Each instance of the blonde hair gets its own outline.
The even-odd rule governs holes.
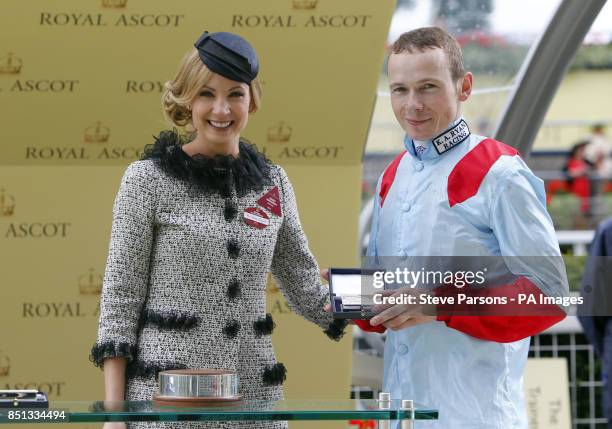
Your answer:
[[[182,59],[179,65],[179,69],[174,79],[165,83],[162,95],[162,106],[165,117],[174,125],[180,127],[191,125],[191,112],[189,108],[194,99],[197,97],[203,86],[207,84],[211,78],[213,73],[201,60],[196,49],[192,48]],[[249,85],[250,91],[250,113],[255,113],[261,105],[262,89],[259,81],[256,77]]]

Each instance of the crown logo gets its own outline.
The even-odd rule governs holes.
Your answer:
[[[312,10],[316,8],[317,6],[318,0],[292,0],[293,9],[302,10]]]
[[[0,58],[0,74],[19,74],[21,70],[22,66],[22,60],[14,55],[14,54],[9,52],[6,56]]]
[[[292,132],[292,128],[284,123],[285,122],[281,121],[280,122],[268,128],[267,134],[267,138],[268,142],[281,143],[285,143],[289,141],[291,137]]]
[[[102,0],[102,6],[103,8],[107,8],[118,9],[125,8],[128,0]]]
[[[90,268],[87,273],[79,277],[78,283],[79,291],[81,295],[100,295],[102,290],[102,286],[103,280],[102,276],[96,272],[94,268]]]
[[[106,127],[99,121],[93,125],[85,129],[84,140],[87,143],[104,143],[108,141],[110,136],[110,128]]]
[[[4,189],[0,189],[0,216],[7,217],[14,215],[15,203],[15,199],[10,195],[6,194]]]
[[[8,376],[10,371],[10,361],[8,357],[2,353],[1,349],[0,351],[0,376]]]

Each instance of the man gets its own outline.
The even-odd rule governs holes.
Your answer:
[[[388,64],[388,71],[392,108],[399,123],[406,132],[405,150],[388,166],[378,182],[368,253],[370,257],[456,256],[503,257],[515,269],[520,256],[551,256],[560,260],[559,248],[551,220],[546,211],[543,183],[529,170],[515,149],[502,143],[471,134],[467,123],[460,115],[460,105],[471,96],[473,76],[464,69],[460,46],[450,34],[438,28],[422,28],[403,34],[393,45]],[[389,328],[385,348],[384,390],[390,392],[393,399],[412,399],[418,403],[439,410],[439,420],[422,425],[429,428],[490,428],[501,429],[528,428],[523,395],[522,375],[529,349],[529,336],[539,332],[562,319],[565,314],[556,307],[545,316],[490,316],[416,313],[409,305],[396,305],[384,310],[368,322],[358,321],[363,329],[380,331]],[[546,273],[529,273],[529,268],[524,265],[516,269],[527,278],[489,293],[510,296],[520,291],[540,296],[547,286]]]
[[[589,142],[585,149],[584,158],[594,166],[601,177],[608,178],[612,173],[612,142],[607,138],[604,125],[599,123],[592,126],[591,130],[591,134],[588,139]]]
[[[610,286],[612,282],[612,218],[606,218],[597,227],[592,241],[589,247],[589,255],[586,262],[582,280],[582,295],[584,299],[584,305],[579,308],[578,315],[586,337],[593,346],[597,355],[601,359],[602,367],[603,394],[602,403],[603,414],[608,420],[607,428],[612,429],[612,300]]]
[[[612,142],[606,137],[604,124],[594,124],[591,129],[591,133],[587,140],[588,142],[584,151],[584,159],[594,167],[595,174],[590,176],[590,196],[593,197],[591,212],[595,213],[602,211],[601,202],[601,196],[607,183],[612,177]]]

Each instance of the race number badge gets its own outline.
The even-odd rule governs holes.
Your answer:
[[[258,200],[257,199],[257,204],[262,207],[267,209],[273,214],[278,217],[282,216],[279,191],[277,186],[275,186]]]
[[[270,223],[268,215],[262,209],[255,207],[250,207],[245,209],[244,214],[244,220],[246,224],[250,226],[258,229],[262,229],[268,226]]]

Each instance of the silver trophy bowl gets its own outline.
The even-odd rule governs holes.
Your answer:
[[[182,403],[186,405],[209,404],[240,401],[241,397],[238,392],[239,383],[238,376],[234,371],[203,369],[190,369],[186,370],[172,370],[160,372],[158,376],[159,391],[154,400],[158,405],[176,405]]]

